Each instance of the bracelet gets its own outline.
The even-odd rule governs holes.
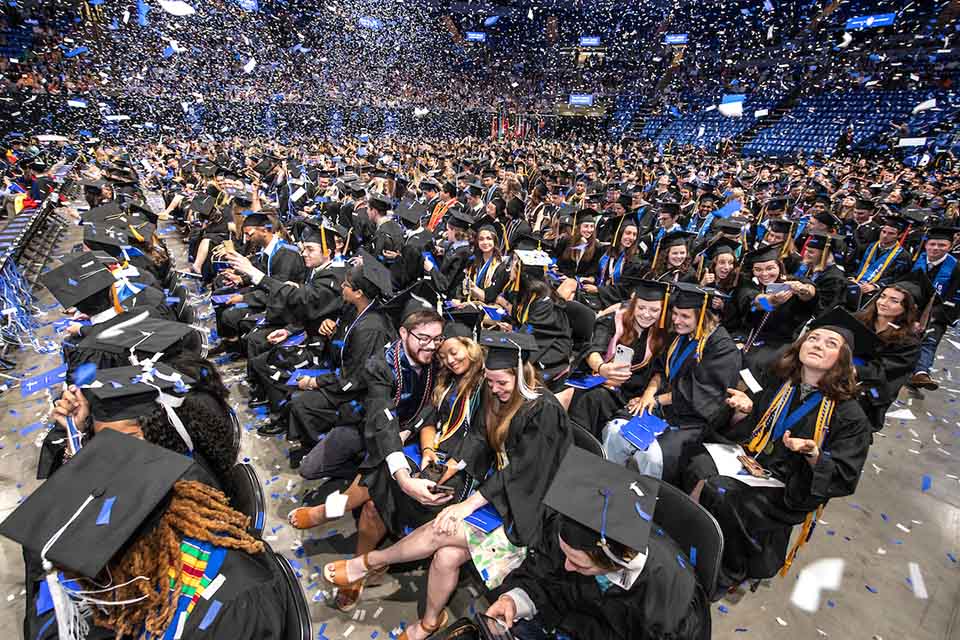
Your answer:
[[[436,450],[434,448],[430,447],[423,447],[421,452],[432,451],[436,454]]]

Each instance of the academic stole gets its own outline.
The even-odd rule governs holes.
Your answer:
[[[599,263],[599,274],[597,286],[603,286],[606,282],[608,272],[610,272],[610,280],[611,284],[617,284],[620,280],[621,275],[626,253],[624,250],[610,266],[610,254],[604,253],[601,257]]]
[[[180,637],[187,619],[191,613],[204,590],[217,578],[227,553],[226,548],[217,547],[210,543],[186,537],[181,541],[180,550],[182,567],[181,572],[182,590],[171,622],[163,636],[163,640],[173,640]],[[168,573],[170,580],[170,588],[172,593],[176,582],[176,572],[171,568]]]
[[[877,281],[883,274],[891,262],[902,253],[902,248],[898,243],[890,250],[885,258],[879,257],[873,259],[879,247],[879,242],[875,242],[865,258],[863,264],[859,273],[855,279],[855,282],[863,282],[872,283]]]
[[[795,389],[791,382],[786,382],[780,388],[755,428],[750,442],[747,446],[747,452],[755,457],[766,450],[772,436],[779,437],[812,410],[813,406],[819,403],[813,438],[822,454],[822,445],[828,434],[836,403],[817,392],[813,393],[804,403],[793,412],[785,415],[793,397]],[[811,512],[806,515],[800,534],[788,553],[780,572],[780,576],[785,576],[801,547],[810,539],[817,520],[821,517],[825,505],[820,505],[815,512]]]
[[[480,386],[471,394],[458,395],[456,387],[451,386],[445,393],[440,403],[441,408],[445,403],[447,394],[453,393],[449,401],[450,407],[449,414],[435,435],[434,444],[434,449],[457,433],[462,426],[467,423],[469,418],[474,412],[478,403]]]
[[[688,357],[695,351],[697,362],[701,361],[703,352],[708,336],[704,336],[698,341],[691,340],[687,335],[678,335],[672,342],[668,349],[665,370],[665,374],[668,381],[671,379],[671,373],[678,372]],[[678,349],[680,349],[679,356],[674,360]]]
[[[936,275],[933,281],[933,285],[938,295],[942,295],[948,284],[953,271],[957,264],[957,258],[950,254],[946,254],[945,258],[939,267]],[[926,275],[927,269],[927,257],[925,252],[917,260],[912,271],[919,271]]]
[[[530,310],[533,305],[537,300],[537,296],[534,295],[530,297],[525,305],[522,304],[517,306],[517,312],[516,319],[518,323],[518,329],[526,325],[529,316]]]

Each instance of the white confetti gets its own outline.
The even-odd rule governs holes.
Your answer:
[[[182,0],[159,0],[160,7],[166,12],[172,15],[180,17],[191,15],[196,13],[194,8]]]

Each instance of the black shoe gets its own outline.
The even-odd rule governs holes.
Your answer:
[[[271,436],[279,435],[287,432],[287,425],[285,421],[281,420],[271,420],[271,421],[257,428],[257,431],[260,435]]]
[[[268,405],[270,402],[268,398],[253,396],[248,401],[248,407],[252,409],[255,408]]]
[[[216,347],[213,348],[208,351],[208,357],[214,357],[230,353],[237,353],[236,345],[239,343],[234,341],[221,340]]]
[[[300,447],[295,448],[291,448],[289,452],[290,463],[291,469],[297,469],[300,467],[302,460],[308,452],[307,448]]]

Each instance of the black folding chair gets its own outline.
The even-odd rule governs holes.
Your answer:
[[[605,451],[600,441],[591,433],[576,423],[570,422],[573,433],[573,444],[578,447],[603,458],[606,459]]]
[[[196,308],[189,304],[183,304],[177,312],[177,317],[180,322],[187,324],[193,324],[196,319]]]
[[[273,563],[283,575],[289,590],[289,600],[287,610],[284,640],[313,640],[312,625],[306,596],[296,575],[289,563],[283,556],[274,552],[265,542],[267,559]]]
[[[265,499],[261,483],[252,464],[238,463],[231,468],[224,480],[224,492],[230,499],[232,507],[251,518],[249,533],[259,539],[263,533],[265,518]]]
[[[717,600],[717,582],[721,565],[724,542],[721,529],[714,517],[700,505],[693,501],[687,494],[675,487],[661,481],[657,503],[652,520],[661,527],[689,557],[694,567],[697,578],[710,601]]]

